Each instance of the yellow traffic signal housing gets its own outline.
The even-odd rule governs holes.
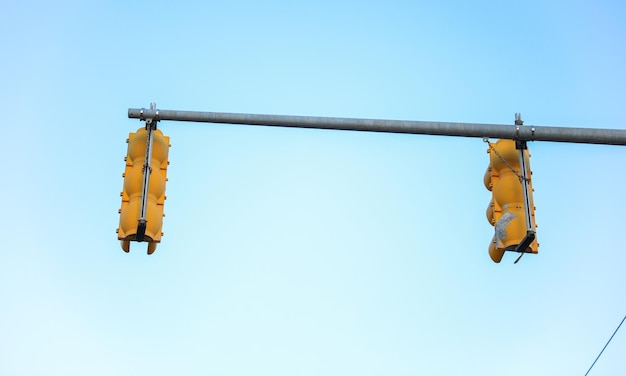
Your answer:
[[[118,233],[118,238],[124,251],[129,253],[130,241],[148,241],[148,254],[152,254],[156,248],[156,244],[160,242],[162,234],[163,211],[165,198],[165,187],[167,179],[168,153],[170,145],[168,136],[164,136],[159,129],[151,129],[147,126],[129,134],[125,169],[123,190],[121,194],[122,200]],[[151,161],[146,163],[147,156]]]
[[[538,245],[535,233],[535,209],[532,194],[532,185],[528,151],[525,144],[511,140],[502,139],[493,144],[489,142],[490,163],[484,177],[484,182],[487,189],[492,192],[492,199],[487,209],[487,220],[494,226],[495,234],[489,246],[489,253],[492,260],[498,264],[501,260],[505,251],[512,251],[524,253],[538,253]]]

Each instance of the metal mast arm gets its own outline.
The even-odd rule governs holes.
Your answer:
[[[545,141],[579,143],[618,145],[626,145],[626,130],[620,129],[605,129],[538,126],[514,127],[510,125],[417,121],[372,119],[274,115],[230,113],[162,110],[150,109],[131,109],[128,110],[128,117],[144,120],[151,119],[155,121],[164,120],[254,125],[364,131],[417,134],[509,139],[520,141]]]

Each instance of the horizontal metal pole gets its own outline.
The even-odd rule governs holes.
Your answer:
[[[500,125],[494,124],[415,121],[324,117],[273,115],[186,111],[147,109],[132,109],[128,110],[128,118],[162,120],[238,124],[289,127],[398,133],[486,138],[509,139],[527,141],[544,141],[578,143],[617,145],[626,145],[626,130],[620,129],[573,128],[569,127],[533,126]]]

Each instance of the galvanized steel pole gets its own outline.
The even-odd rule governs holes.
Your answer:
[[[219,123],[325,129],[399,133],[488,138],[509,139],[523,141],[542,141],[618,145],[626,145],[626,130],[620,129],[607,129],[535,126],[503,125],[492,124],[438,122],[395,120],[344,118],[251,114],[143,109],[132,109],[128,110],[128,118],[164,120]]]

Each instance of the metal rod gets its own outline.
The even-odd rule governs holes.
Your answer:
[[[526,229],[533,232],[535,231],[532,220],[532,214],[531,207],[532,203],[530,199],[530,194],[531,190],[529,186],[529,175],[530,175],[527,164],[526,155],[526,150],[520,148],[519,151],[520,166],[520,170],[522,178],[521,182],[524,202]]]
[[[151,171],[152,145],[153,143],[153,130],[151,124],[147,123],[146,127],[147,131],[146,152],[143,169],[142,192],[142,198],[140,210],[140,215],[138,221],[138,226],[136,240],[140,242],[144,240],[144,236],[147,225],[147,210],[149,186]]]
[[[147,126],[147,135],[146,152],[143,170],[142,198],[142,202],[140,214],[140,220],[146,220],[147,214],[147,204],[148,200],[149,186],[151,172],[151,166],[152,152],[153,140],[154,136],[152,127]]]
[[[146,109],[136,109],[130,108],[128,112],[128,117],[144,120],[150,118],[157,121],[164,120],[218,123],[325,129],[417,134],[508,139],[523,141],[542,141],[599,144],[616,145],[626,145],[626,130],[620,129],[573,128],[567,127],[533,126],[518,126],[489,124],[393,120],[298,116],[230,113],[186,111]]]
[[[149,117],[145,119],[146,123],[145,128],[147,132],[146,149],[143,171],[142,190],[142,198],[136,238],[139,242],[144,241],[145,232],[147,225],[147,215],[148,199],[151,170],[152,150],[153,146],[154,132],[153,132],[156,128],[156,124],[158,120]],[[156,104],[151,102],[151,110],[156,111]]]
[[[530,172],[529,167],[529,163],[527,163],[527,150],[526,141],[519,141],[515,143],[518,150],[518,154],[520,166],[520,171],[521,177],[520,182],[522,186],[522,191],[524,203],[524,210],[526,229],[526,235],[518,245],[515,250],[518,252],[530,252],[529,247],[535,239],[536,235],[535,231],[535,227],[532,220],[532,202],[530,199],[531,190],[529,182]],[[521,257],[521,256],[513,263],[517,263]]]

